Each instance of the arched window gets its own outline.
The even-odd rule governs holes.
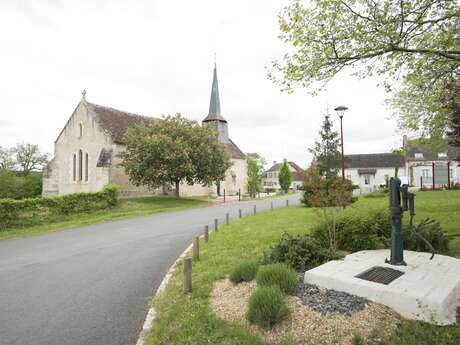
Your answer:
[[[73,154],[73,181],[76,181],[76,156],[77,155]]]
[[[82,150],[79,150],[78,155],[78,164],[79,162],[78,171],[78,180],[81,181],[82,181],[83,175],[83,154]]]
[[[78,133],[78,137],[81,138],[83,133],[83,128],[82,123],[79,123]]]
[[[85,153],[85,181],[88,181],[88,162],[89,160],[88,153]]]

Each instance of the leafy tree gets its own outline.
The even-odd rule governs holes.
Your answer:
[[[283,60],[273,62],[273,69],[269,74],[269,78],[278,83],[286,90],[291,90],[298,85],[309,88],[315,93],[322,89],[329,80],[345,69],[353,68],[356,76],[363,78],[376,74],[389,76],[383,84],[388,92],[394,92],[394,85],[403,87],[396,92],[391,104],[399,110],[399,120],[402,127],[439,136],[444,132],[451,119],[452,114],[449,109],[440,105],[448,85],[457,80],[460,70],[460,9],[458,1],[440,0],[313,0],[304,5],[299,0],[295,0],[279,14],[281,38],[290,45],[291,52],[284,55]]]
[[[31,171],[29,174],[25,175],[19,172],[4,169],[0,169],[0,199],[4,198],[19,199],[37,197],[42,194],[42,172]]]
[[[32,144],[27,144],[21,143],[16,145],[14,149],[14,153],[16,157],[16,161],[21,171],[24,175],[28,175],[32,171],[41,169],[47,164],[49,156],[48,154],[40,152],[38,145]]]
[[[13,157],[13,153],[14,153],[12,149],[4,148],[0,146],[0,169],[3,170],[11,170],[13,169],[15,165],[15,161]]]
[[[146,185],[151,188],[157,188],[167,184],[175,185],[176,197],[180,196],[180,183],[184,182],[190,185],[196,183],[207,185],[224,179],[227,170],[231,164],[230,160],[223,146],[218,143],[216,134],[210,126],[200,126],[197,122],[183,118],[179,113],[174,116],[167,116],[149,126],[140,125],[129,129],[125,135],[126,149],[121,155],[123,166],[132,183],[136,185]]]
[[[328,180],[332,176],[336,176],[339,170],[340,160],[340,154],[338,149],[339,143],[339,139],[338,132],[332,129],[333,124],[330,119],[330,115],[326,113],[319,133],[320,137],[320,140],[315,142],[314,148],[309,150],[312,154],[321,175],[325,175]]]
[[[264,166],[266,162],[259,154],[255,153],[249,153],[246,155],[247,167],[247,185],[248,191],[251,197],[255,197],[257,192],[260,192],[262,188],[262,179],[264,171]]]
[[[291,184],[292,178],[292,177],[287,161],[288,160],[284,160],[279,172],[278,178],[281,189],[286,193],[288,192]]]

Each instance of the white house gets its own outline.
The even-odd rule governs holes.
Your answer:
[[[279,172],[283,163],[277,163],[275,160],[272,167],[265,172],[262,180],[262,184],[265,189],[274,189],[277,191],[281,190],[279,183]],[[299,190],[303,185],[305,177],[305,171],[298,166],[295,162],[289,161],[288,163],[288,167],[292,175],[292,179],[290,189],[293,190]]]

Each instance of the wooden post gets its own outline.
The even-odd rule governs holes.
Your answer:
[[[433,161],[432,166],[432,189],[435,190],[435,164]]]
[[[422,192],[423,188],[423,178],[424,177],[420,176],[420,189]]]
[[[242,216],[242,211],[243,210],[239,209],[239,217],[241,220]]]
[[[186,256],[183,260],[184,278],[183,292],[186,293],[190,293],[192,290],[192,279],[191,275],[192,271],[192,262],[191,258],[187,257]]]
[[[239,201],[241,201],[241,189],[239,189],[238,194]]]
[[[194,260],[198,260],[199,258],[199,238],[197,235],[193,240],[193,258]]]
[[[229,213],[227,213],[226,216],[226,225],[229,225],[230,221],[229,217]]]
[[[217,233],[218,229],[218,219],[216,219],[218,218],[214,219],[214,229]]]
[[[289,207],[289,201],[290,200],[286,199],[286,207]]]
[[[451,184],[450,183],[450,162],[447,162],[447,183],[448,181],[447,185],[447,189],[450,189]]]
[[[255,204],[253,207],[254,215],[256,215],[257,209]]]
[[[275,209],[274,208],[273,201],[271,201],[271,210]]]
[[[210,226],[206,225],[204,227],[204,239],[206,243],[208,242],[209,238],[209,227]]]
[[[224,189],[224,204],[226,201],[226,189]]]

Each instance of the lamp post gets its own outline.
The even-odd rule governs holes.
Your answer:
[[[345,112],[348,108],[344,106],[339,106],[334,109],[337,113],[340,119],[341,140],[341,159],[342,177],[342,181],[345,182],[345,171],[344,156],[344,152],[343,133],[343,117]]]

